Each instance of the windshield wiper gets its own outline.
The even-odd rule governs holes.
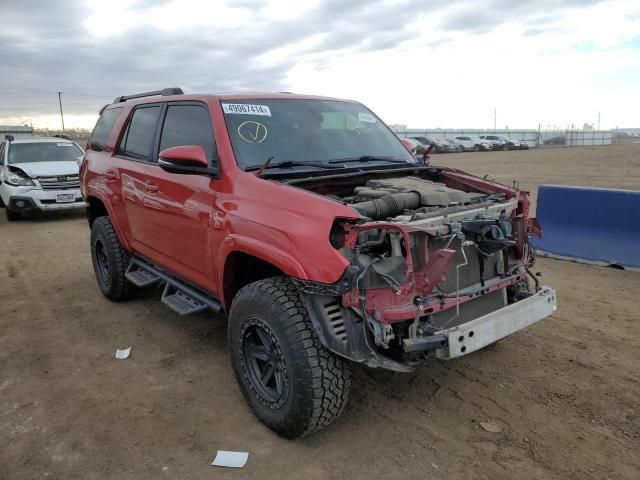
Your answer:
[[[325,169],[334,169],[335,167],[325,164],[317,162],[293,161],[283,161],[275,163],[271,163],[274,157],[270,156],[262,165],[252,165],[245,168],[245,171],[250,171],[257,170],[259,171],[255,174],[260,177],[265,169],[272,168],[290,168],[300,166],[309,167],[313,167]]]
[[[364,156],[339,159],[334,159],[327,162],[331,164],[344,163],[363,162],[378,161],[382,161],[390,163],[403,164],[410,164],[409,162],[391,157],[367,155],[362,155]]]

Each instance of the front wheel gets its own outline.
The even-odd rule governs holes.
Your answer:
[[[275,277],[253,283],[240,290],[233,301],[229,316],[229,338],[232,365],[244,396],[258,419],[281,436],[288,438],[295,438],[305,436],[333,423],[341,414],[348,400],[350,385],[350,373],[345,361],[323,347],[314,330],[302,299],[295,285],[287,278]]]
[[[17,221],[22,219],[23,217],[21,213],[8,209],[10,208],[5,208],[5,212],[7,220],[10,221]]]
[[[474,150],[475,152],[479,152],[481,148],[480,147],[479,145],[475,145]]]

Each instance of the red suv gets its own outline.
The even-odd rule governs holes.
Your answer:
[[[469,354],[547,316],[555,310],[555,294],[552,288],[540,286],[529,270],[532,260],[527,236],[538,231],[536,222],[528,218],[529,200],[523,192],[449,168],[418,165],[411,153],[379,118],[359,102],[289,94],[184,95],[179,88],[120,97],[104,108],[89,141],[81,171],[81,186],[91,230],[91,256],[101,293],[115,302],[130,298],[137,290],[152,285],[163,286],[162,301],[181,315],[210,310],[227,314],[232,365],[244,395],[258,418],[278,433],[289,438],[306,435],[333,422],[345,408],[350,386],[348,362],[406,372],[432,357],[447,359]]]

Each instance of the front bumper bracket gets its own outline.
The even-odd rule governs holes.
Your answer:
[[[548,286],[542,286],[539,291],[530,297],[468,322],[452,328],[434,332],[438,337],[443,336],[447,338],[447,344],[441,348],[436,349],[436,356],[443,359],[449,359],[459,357],[471,353],[510,335],[553,314],[557,310],[555,290]]]

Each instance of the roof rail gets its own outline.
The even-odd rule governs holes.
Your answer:
[[[181,88],[175,87],[165,88],[161,90],[147,92],[130,95],[116,97],[113,103],[119,103],[127,101],[127,100],[159,95],[163,96],[174,95],[179,95],[184,93]]]
[[[65,134],[55,134],[51,136],[55,138],[60,138],[72,141],[72,138],[69,136]]]

